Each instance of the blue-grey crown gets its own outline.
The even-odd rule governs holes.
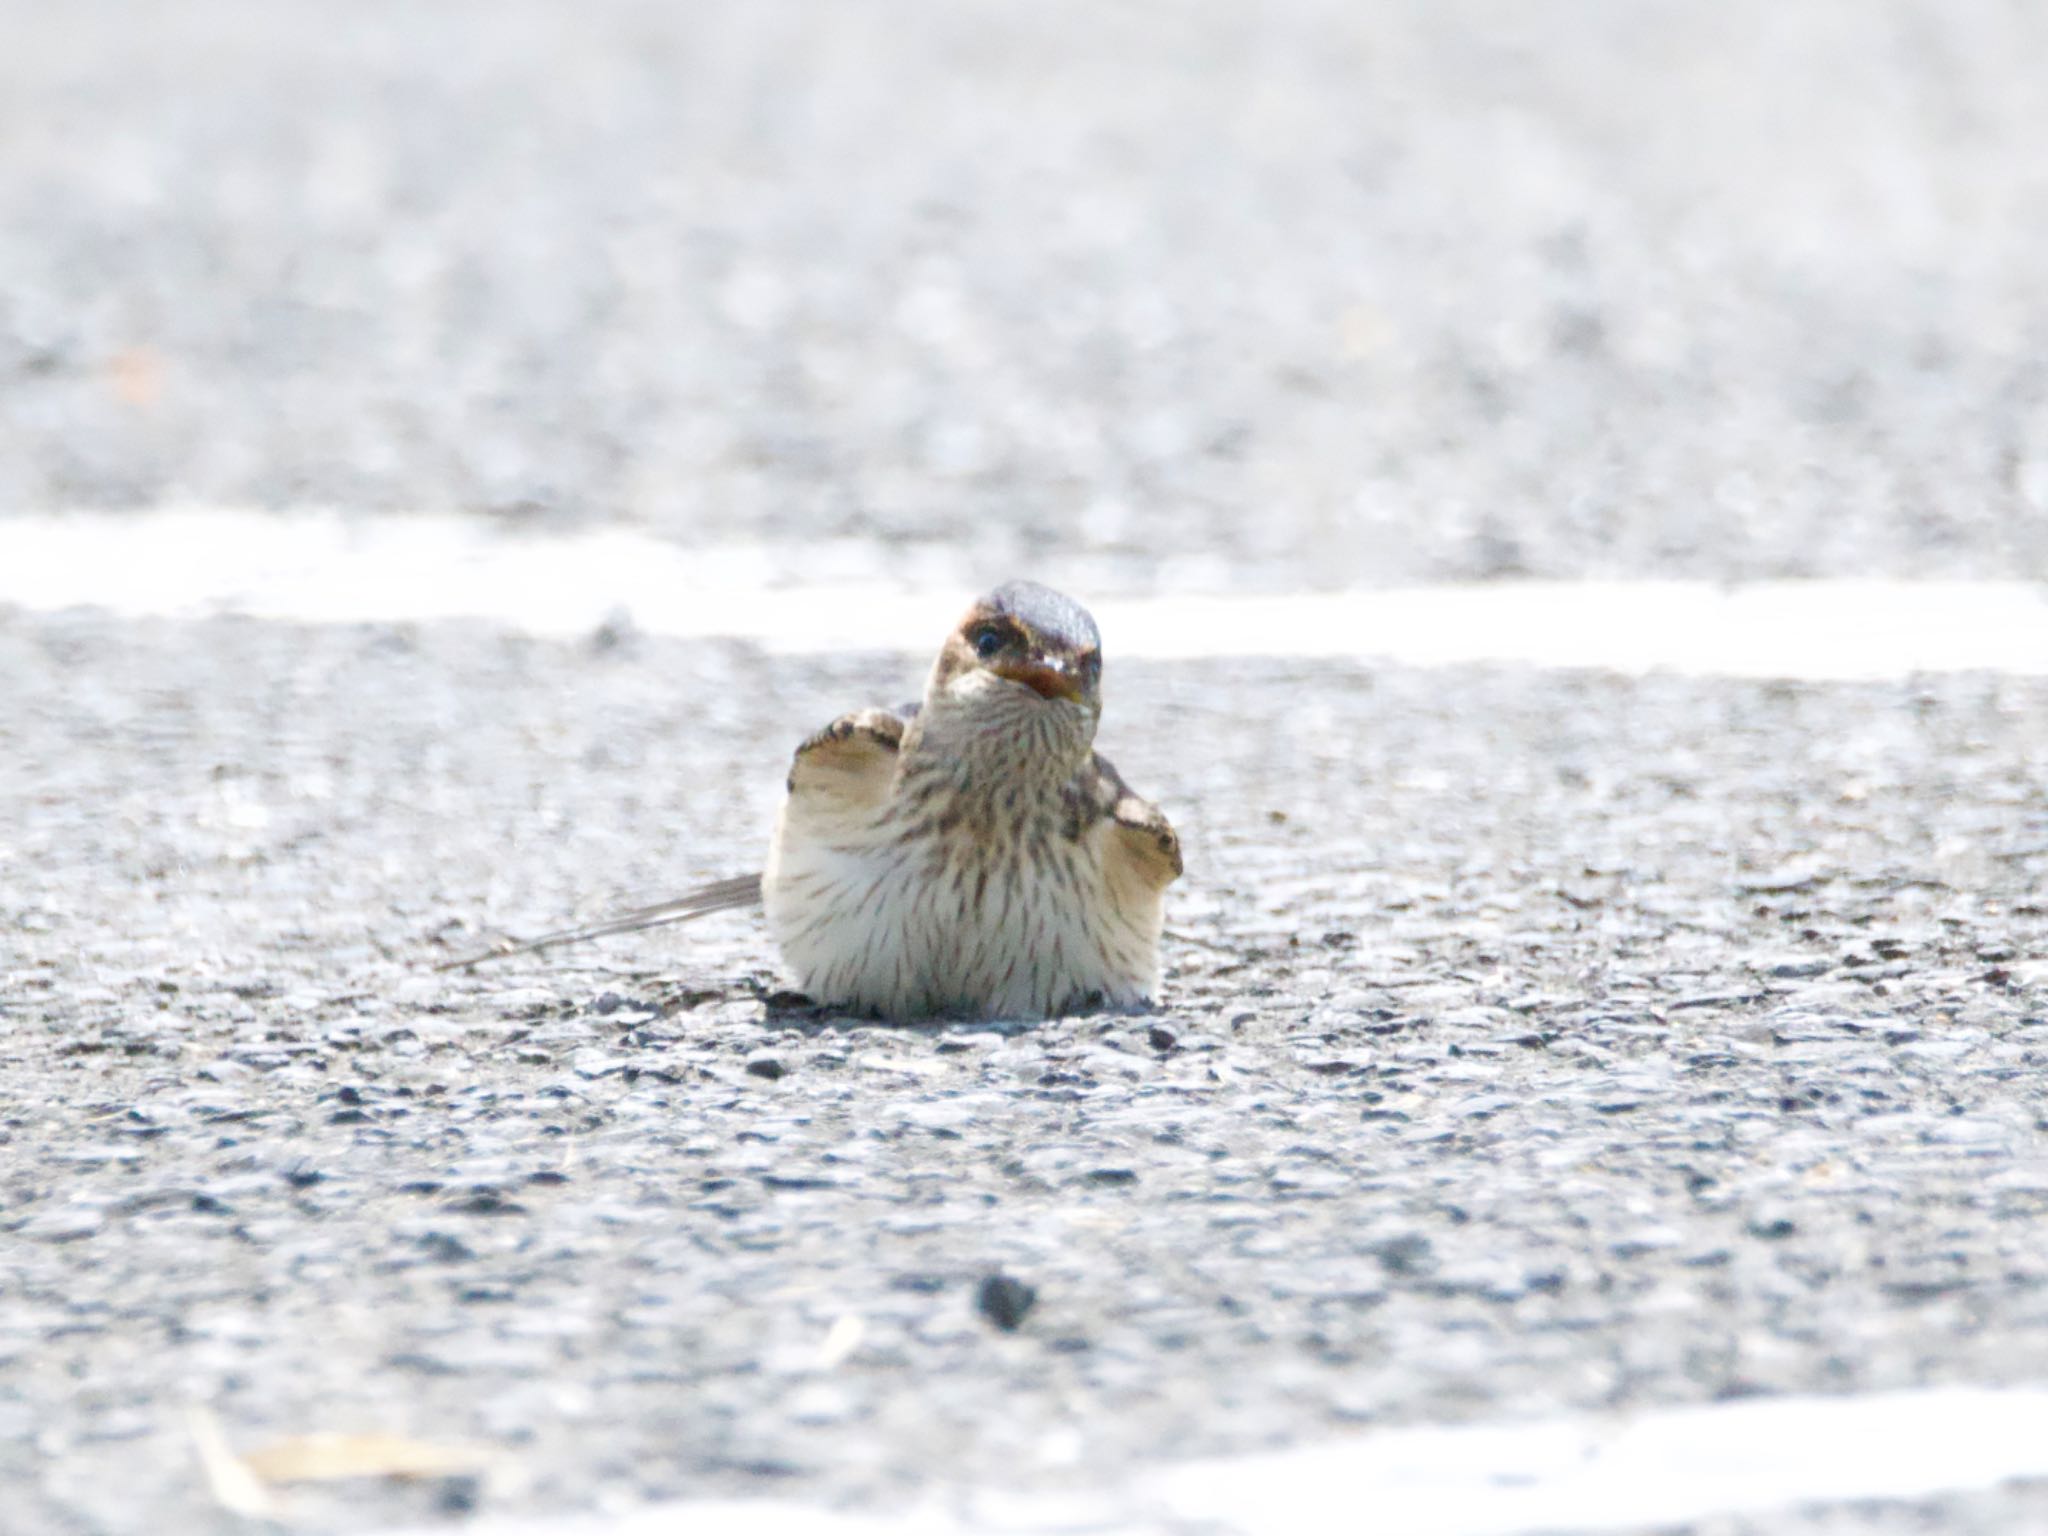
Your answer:
[[[1046,641],[1077,653],[1099,648],[1101,636],[1089,611],[1066,595],[1035,582],[1014,580],[997,587],[982,601],[996,611],[1017,618]]]

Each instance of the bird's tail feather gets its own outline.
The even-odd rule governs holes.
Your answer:
[[[450,970],[607,936],[638,931],[722,911],[758,906],[761,901],[761,880],[757,874],[714,882],[668,901],[629,911],[591,925],[556,931],[525,942],[502,941],[492,948],[433,966],[434,971]]]

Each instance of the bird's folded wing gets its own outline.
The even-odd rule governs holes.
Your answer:
[[[792,806],[821,802],[836,808],[876,805],[886,797],[893,781],[901,743],[915,705],[900,711],[867,709],[843,715],[805,741],[795,752],[787,782]]]
[[[449,970],[592,939],[675,923],[712,913],[761,905],[761,881],[757,874],[712,883],[670,900],[622,913],[597,923],[555,932],[524,942],[506,941],[490,949],[436,965],[433,970]]]
[[[1182,874],[1183,862],[1177,835],[1161,809],[1133,794],[1126,794],[1114,811],[1115,848],[1139,882],[1161,890]]]
[[[1143,888],[1161,891],[1183,873],[1183,861],[1178,837],[1166,815],[1156,806],[1129,789],[1108,759],[1095,753],[1090,768],[1088,794],[1098,814],[1106,819],[1107,838],[1104,853],[1113,873],[1121,873]]]

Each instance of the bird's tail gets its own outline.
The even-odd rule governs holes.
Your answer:
[[[599,923],[553,932],[525,942],[503,941],[489,949],[433,966],[434,971],[444,971],[602,937],[636,931],[684,921],[715,912],[759,906],[761,899],[761,880],[757,874],[714,882],[671,900],[616,915]]]

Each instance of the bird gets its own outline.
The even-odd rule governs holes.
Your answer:
[[[610,919],[444,962],[442,970],[758,905],[799,990],[823,1008],[900,1022],[924,1019],[1040,1020],[1095,1007],[1141,1009],[1159,997],[1164,892],[1184,871],[1180,841],[1164,812],[1132,791],[1094,743],[1102,708],[1102,651],[1097,623],[1078,601],[1038,583],[1014,579],[977,598],[943,642],[917,703],[844,713],[796,748],[761,874],[720,881]]]

